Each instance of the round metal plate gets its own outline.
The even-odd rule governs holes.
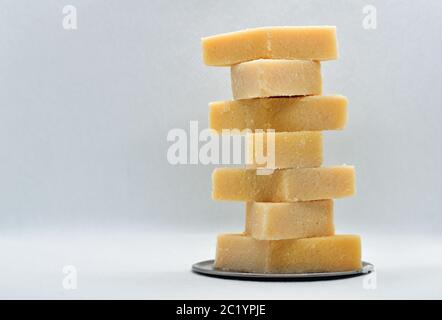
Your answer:
[[[196,263],[192,266],[192,271],[199,274],[215,277],[235,279],[239,280],[243,279],[245,280],[268,281],[304,281],[327,280],[351,277],[367,274],[374,271],[374,267],[371,263],[363,261],[362,264],[362,268],[358,270],[339,272],[330,272],[308,273],[292,273],[276,274],[259,273],[237,272],[218,270],[214,268],[214,260],[207,260]]]

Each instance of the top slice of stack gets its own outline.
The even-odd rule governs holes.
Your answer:
[[[338,53],[336,37],[336,28],[332,26],[324,26],[314,27],[269,27],[250,29],[207,37],[202,39],[203,57],[205,64],[213,66],[229,66],[243,62],[260,59],[288,59],[311,60],[332,60],[338,58]]]

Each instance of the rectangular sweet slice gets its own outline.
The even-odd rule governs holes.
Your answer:
[[[264,273],[298,273],[321,272],[336,272],[357,270],[361,268],[361,246],[360,237],[356,235],[339,235],[300,239],[274,240],[258,240],[242,234],[223,234],[218,236],[215,263],[215,268],[230,271]]]
[[[243,99],[282,96],[295,96],[318,95],[322,93],[322,83],[320,63],[316,61],[298,60],[283,60],[261,59],[238,64],[231,67],[231,81],[232,91],[234,99]]]
[[[209,104],[210,108],[209,119],[210,128],[220,132],[223,130],[231,130],[236,129],[241,130],[248,129],[254,131],[260,129],[265,130],[272,129],[278,132],[309,131],[335,130],[344,128],[347,121],[347,106],[348,102],[346,97],[340,95],[320,96],[290,97],[279,97],[256,99],[248,99],[212,102]]]
[[[333,208],[333,200],[318,200],[316,201],[302,201],[289,203],[287,202],[276,203],[266,202],[247,202],[246,207],[246,224],[245,234],[259,240],[270,240],[293,239],[328,236],[334,235]]]
[[[229,168],[218,168],[213,171],[212,178],[212,198],[216,200],[245,201],[268,202],[291,202],[339,198],[353,195],[355,192],[355,172],[353,166],[336,166],[334,167],[306,168],[296,169],[274,169],[270,174],[267,170],[253,169]]]
[[[215,66],[227,66],[247,61],[259,59],[294,59],[317,60],[329,60],[336,59],[338,55],[336,35],[336,28],[332,26],[310,26],[304,27],[300,26],[294,27],[287,26],[285,27],[265,27],[245,30],[206,37],[202,39],[203,59],[205,64]]]
[[[321,166],[323,157],[322,146],[322,136],[321,132],[315,131],[310,132],[278,132],[268,133],[264,132],[246,135],[246,159],[248,168],[257,168],[261,167],[272,168],[304,168],[317,167]]]

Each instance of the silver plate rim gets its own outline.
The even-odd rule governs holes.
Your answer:
[[[222,270],[218,270],[214,268],[214,260],[211,259],[198,262],[192,265],[192,271],[198,274],[215,277],[237,279],[274,280],[287,280],[291,279],[295,280],[310,279],[325,279],[342,278],[355,276],[368,274],[374,271],[374,265],[369,262],[362,261],[362,268],[358,270],[335,272],[300,273],[285,273],[273,274],[259,273],[237,272]]]

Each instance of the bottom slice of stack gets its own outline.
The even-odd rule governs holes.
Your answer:
[[[218,236],[217,243],[217,250],[215,267],[219,269],[248,272],[265,273],[297,273],[320,272],[332,272],[356,270],[361,268],[360,240],[359,236],[353,235],[338,235],[298,239],[274,240],[258,240],[246,234],[223,234]]]

